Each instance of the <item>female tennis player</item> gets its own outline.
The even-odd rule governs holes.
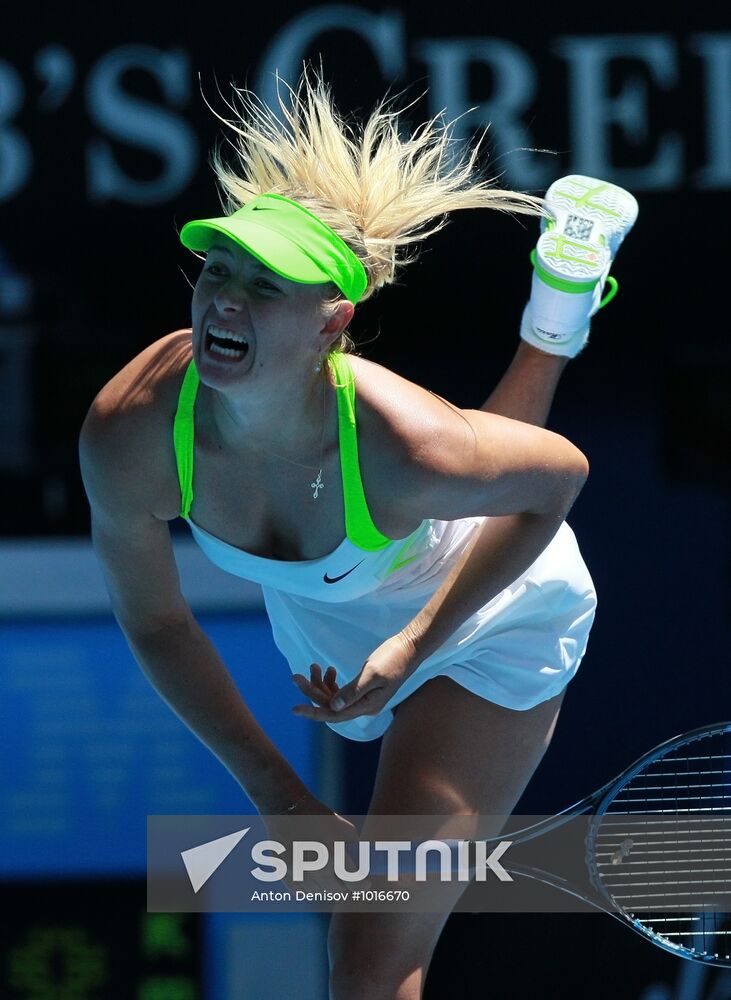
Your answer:
[[[90,408],[80,435],[81,466],[92,514],[92,534],[118,622],[141,669],[173,710],[230,771],[262,815],[338,815],[309,791],[252,716],[229,673],[181,594],[167,523],[182,515],[205,554],[226,571],[261,584],[275,642],[287,660],[303,699],[292,725],[323,723],[350,740],[383,739],[369,815],[509,815],[550,743],[565,690],[583,658],[596,606],[595,589],[566,518],[588,475],[588,459],[569,440],[543,428],[563,368],[587,341],[614,255],[636,214],[634,198],[615,186],[579,176],[563,178],[542,198],[503,190],[474,176],[475,148],[467,162],[448,156],[448,127],[401,140],[391,114],[376,108],[358,140],[340,118],[321,79],[313,87],[305,72],[284,127],[268,108],[237,114],[236,169],[214,152],[213,164],[225,201],[223,217],[189,222],[180,232],[183,245],[206,258],[192,296],[192,328],[168,334],[144,350],[103,386]],[[446,218],[427,231],[428,221],[468,207],[540,215],[542,224],[517,355],[481,409],[461,409],[356,352],[346,332],[357,305],[397,278],[399,248],[440,230]],[[332,915],[328,942],[332,999],[419,998],[432,953],[448,913],[336,913]],[[450,341],[435,331],[430,343],[448,351]]]

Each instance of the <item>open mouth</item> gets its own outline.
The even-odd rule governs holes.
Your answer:
[[[247,356],[249,348],[248,342],[243,336],[226,331],[211,324],[207,329],[204,340],[204,346],[206,353],[214,356],[218,359],[233,362],[241,361]]]

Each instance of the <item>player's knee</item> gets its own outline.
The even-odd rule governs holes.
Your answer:
[[[381,934],[378,927],[379,914],[334,913],[331,918],[327,942],[330,968],[330,1000],[393,1000],[397,998],[419,997],[421,988],[434,946],[433,934],[421,942],[414,930],[406,937],[396,933]]]
[[[365,965],[350,961],[338,963],[331,967],[329,982],[329,1000],[417,1000],[421,997],[426,974],[426,965],[417,965],[407,968],[394,969],[389,963],[385,969],[381,962],[376,961]]]

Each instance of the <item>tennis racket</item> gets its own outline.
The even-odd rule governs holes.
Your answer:
[[[499,862],[510,874],[535,879],[569,893],[610,914],[653,943],[679,957],[731,968],[731,723],[720,723],[693,730],[664,742],[647,753],[597,791],[553,817],[485,841],[510,840],[511,847]],[[560,877],[536,868],[511,863],[512,847],[549,833],[576,816],[592,813],[584,840],[586,869],[597,897],[591,898]]]

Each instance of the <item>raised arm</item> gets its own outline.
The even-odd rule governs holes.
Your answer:
[[[581,451],[562,436],[526,423],[478,410],[462,410],[424,394],[419,400],[409,389],[415,404],[401,407],[390,424],[394,432],[386,449],[391,470],[386,479],[399,482],[393,498],[404,518],[414,524],[429,517],[447,521],[476,516],[487,517],[425,606],[397,633],[372,652],[358,674],[322,707],[298,706],[298,715],[321,721],[345,721],[380,711],[421,662],[437,650],[468,618],[523,574],[544,550],[562,524],[588,475],[588,461]]]
[[[588,475],[588,462],[582,452],[561,435],[481,410],[462,411],[442,411],[440,424],[432,428],[426,419],[413,431],[408,455],[402,462],[402,499],[413,518],[432,517],[448,520],[477,515],[489,515],[474,541],[424,608],[403,631],[416,650],[417,663],[432,653],[473,613],[521,575],[544,550],[568,514]]]
[[[91,508],[92,538],[110,596],[113,613],[139,666],[166,703],[227,768],[262,814],[280,812],[306,793],[305,786],[250,712],[211,641],[203,634],[182,594],[167,522],[154,515],[150,498],[160,494],[160,458],[134,424],[140,420],[116,413],[102,390],[87,414],[79,439],[81,472]]]

